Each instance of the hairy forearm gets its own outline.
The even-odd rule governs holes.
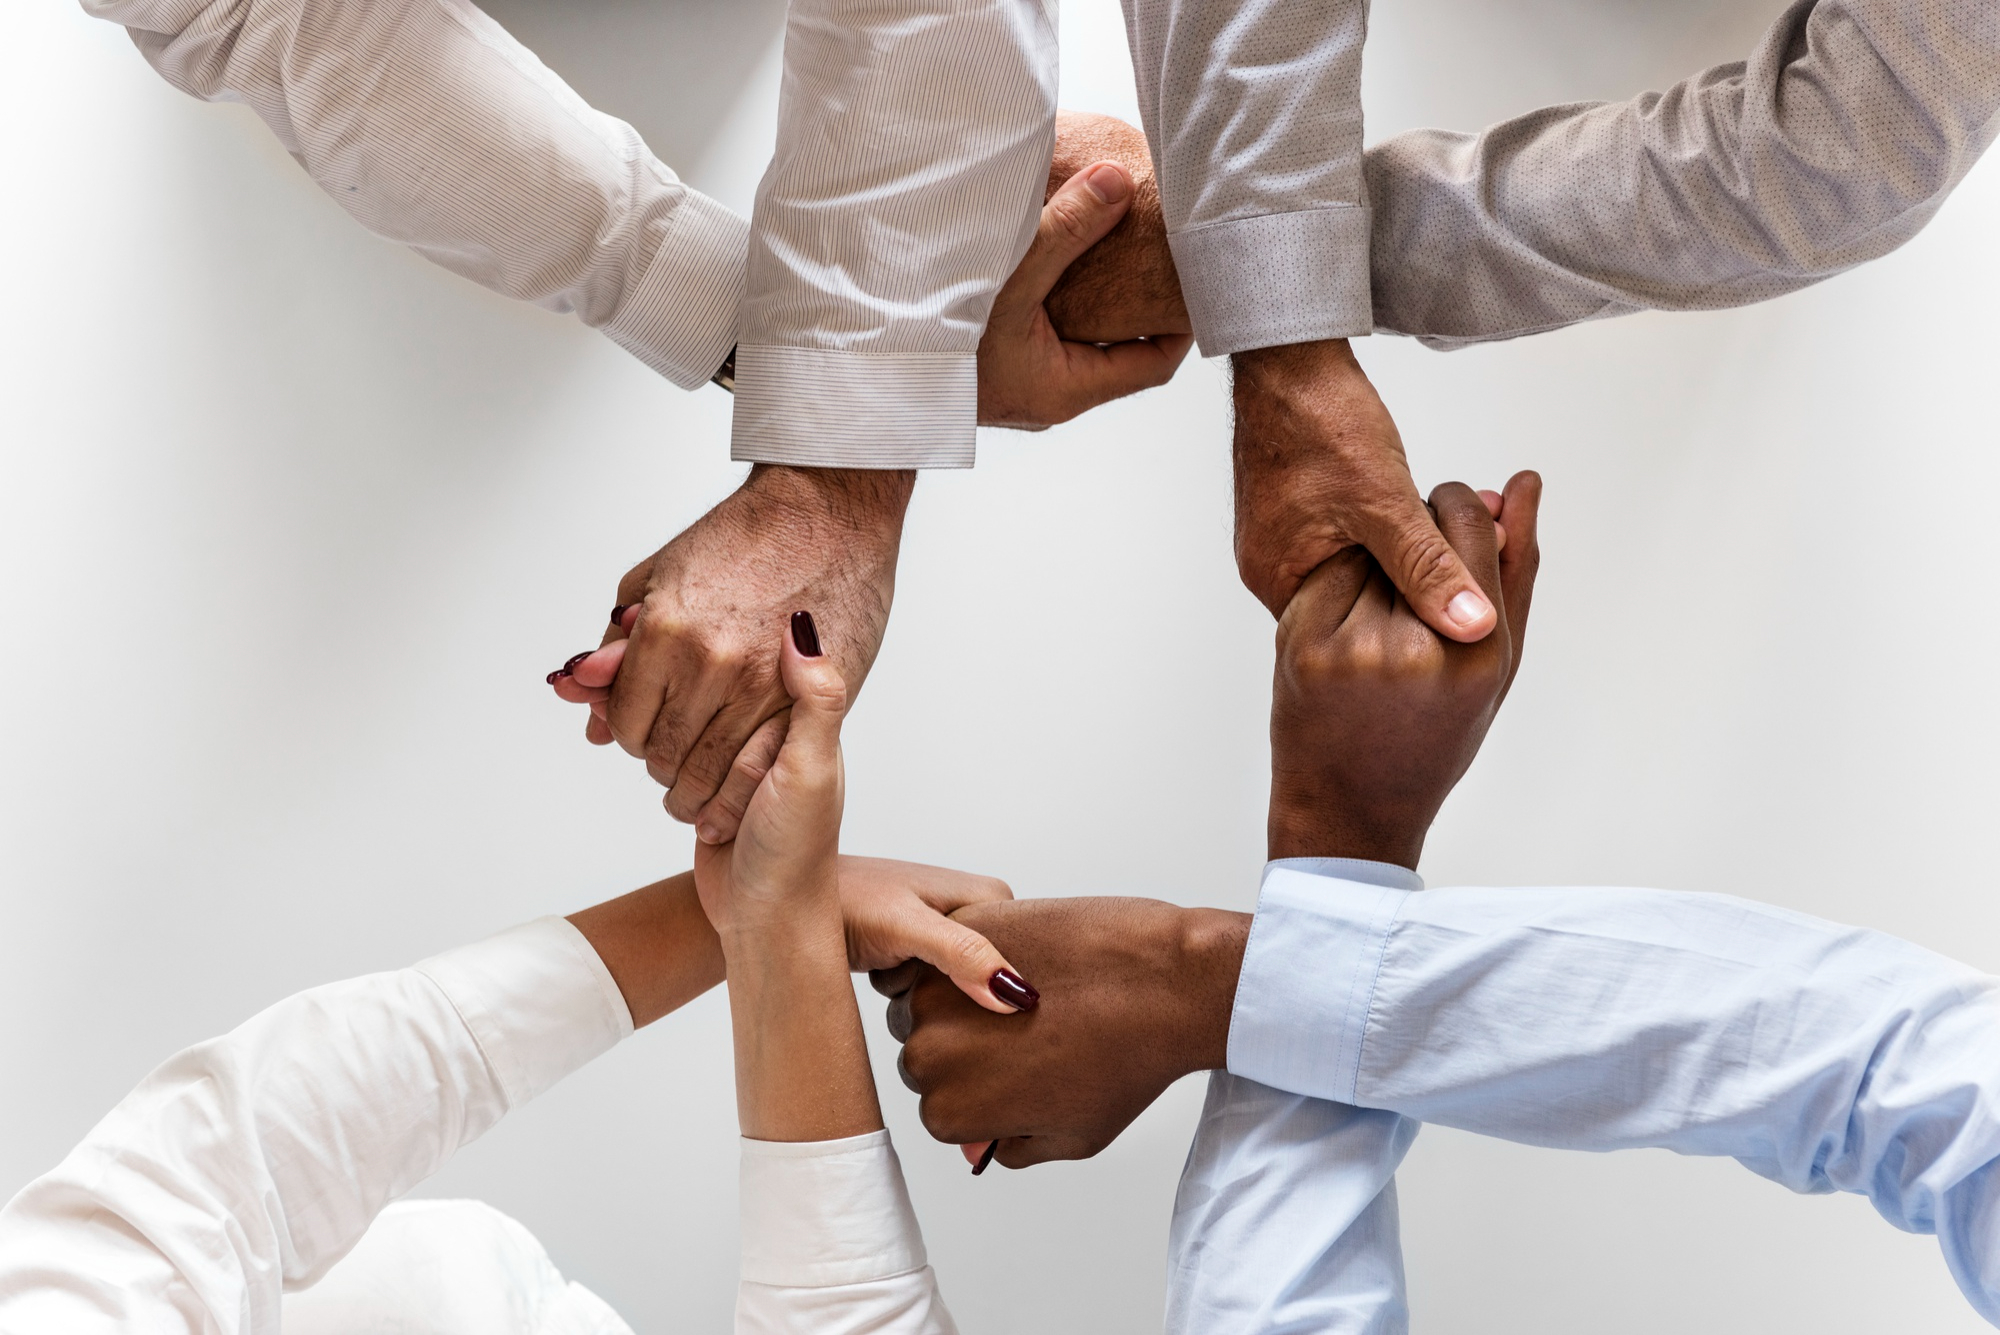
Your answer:
[[[780,923],[732,931],[722,944],[728,967],[740,1127],[745,1136],[756,1140],[802,1142],[840,1139],[881,1129],[883,1125],[848,971],[843,928],[837,902]]]

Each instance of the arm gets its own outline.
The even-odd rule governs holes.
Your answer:
[[[810,615],[802,612],[781,655],[785,682],[794,699],[792,724],[771,772],[752,798],[737,841],[697,852],[696,884],[727,961],[742,1147],[743,1267],[736,1318],[741,1331],[872,1330],[901,1335],[949,1335],[953,1328],[939,1296],[899,1167],[882,1122],[847,966],[836,852],[844,793],[838,735],[847,700],[844,684],[817,644]]]
[[[1777,20],[1747,61],[1706,70],[1662,94],[1648,93],[1622,103],[1552,107],[1499,123],[1474,136],[1419,129],[1390,139],[1367,153],[1368,190],[1376,208],[1373,244],[1375,325],[1443,347],[1516,336],[1644,309],[1711,309],[1766,301],[1890,252],[1924,227],[2000,129],[2000,10],[1942,0],[1798,0]]]
[[[576,314],[684,389],[701,385],[715,373],[735,339],[748,227],[742,219],[684,184],[651,153],[631,126],[597,112],[468,0],[245,0],[85,0],[86,11],[126,26],[142,54],[175,87],[206,100],[242,101],[252,107],[325,192],[365,226],[496,292]]]
[[[57,1168],[24,1188],[0,1215],[0,1327],[77,1332],[134,1330],[277,1332],[282,1289],[311,1284],[356,1244],[382,1206],[421,1182],[509,1112],[617,1042],[632,1029],[616,984],[582,934],[561,919],[544,919],[402,970],[316,988],[280,1003],[230,1033],[171,1058],[128,1095]]]

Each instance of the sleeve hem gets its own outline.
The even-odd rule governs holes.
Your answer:
[[[1362,1047],[1379,964],[1400,908],[1413,891],[1274,866],[1268,870],[1246,949],[1229,1030],[1227,1068],[1231,1073],[1287,1092],[1348,1103],[1355,1101]]]
[[[1370,210],[1359,206],[1337,206],[1206,224],[1170,235],[1169,242],[1201,354],[1212,357],[1259,348],[1370,334],[1374,326],[1370,279]]]
[[[882,1131],[837,1141],[791,1144],[744,1139],[741,1143],[742,1282],[776,1288],[824,1288],[874,1282],[922,1270],[928,1262],[920,1230],[888,1132]]]
[[[601,332],[681,389],[696,389],[709,382],[737,339],[738,312],[744,290],[749,222],[707,196],[689,189],[660,239],[653,260],[639,284]]]
[[[975,354],[872,355],[841,350],[746,344],[737,351],[732,459],[794,466],[892,469],[969,468],[974,464],[977,379]]]

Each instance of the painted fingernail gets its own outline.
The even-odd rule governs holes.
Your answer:
[[[978,1160],[971,1169],[972,1175],[977,1176],[982,1174],[993,1161],[997,1151],[998,1139],[990,1141]]]
[[[809,611],[800,610],[793,612],[790,623],[792,636],[795,646],[802,655],[809,658],[821,656],[822,650],[814,619]]]
[[[620,604],[614,606],[611,611],[609,619],[612,624],[620,624],[627,609],[628,605]]]
[[[1460,593],[1451,600],[1446,609],[1447,615],[1456,625],[1468,628],[1477,624],[1487,616],[1491,610],[1490,605],[1483,596],[1468,590]]]
[[[579,653],[568,659],[560,670],[563,675],[570,675],[577,666],[596,651],[592,650]]]
[[[565,669],[559,669],[548,674],[545,679],[547,684],[554,685],[559,681],[570,676],[570,673]]]
[[[1002,968],[994,973],[988,983],[989,989],[998,999],[1020,1011],[1034,1010],[1039,1001],[1039,992],[1009,968]]]
[[[1100,164],[1086,175],[1085,184],[1100,201],[1108,204],[1122,201],[1130,192],[1130,178],[1124,170],[1111,164]]]

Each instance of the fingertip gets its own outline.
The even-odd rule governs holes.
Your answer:
[[[1469,588],[1461,590],[1450,599],[1444,610],[1444,618],[1448,625],[1446,631],[1462,642],[1473,642],[1483,638],[1491,632],[1497,622],[1497,614],[1490,600],[1478,590]]]
[[[1080,175],[1085,187],[1098,202],[1105,205],[1122,204],[1132,193],[1132,180],[1128,171],[1116,161],[1102,161],[1085,169]]]

